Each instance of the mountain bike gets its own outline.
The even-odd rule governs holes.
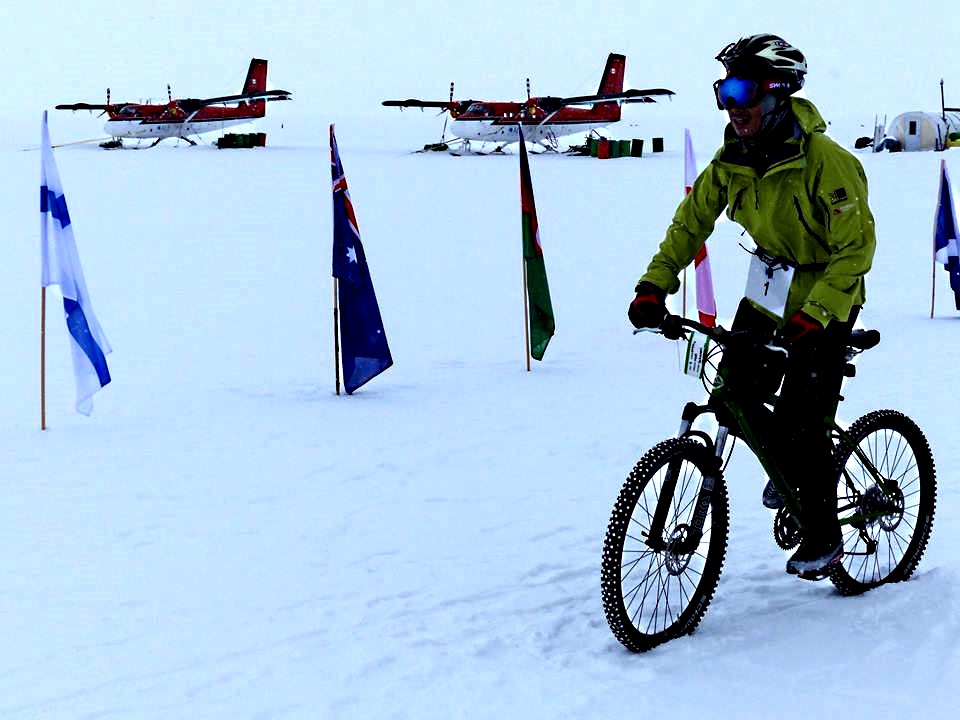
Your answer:
[[[659,332],[672,339],[687,338],[687,352],[700,357],[698,373],[710,395],[705,404],[686,403],[678,436],[660,442],[642,456],[624,482],[611,514],[602,551],[601,584],[605,615],[613,635],[630,651],[641,652],[694,631],[702,620],[718,586],[728,544],[729,503],[725,471],[738,436],[755,455],[785,503],[774,515],[773,538],[786,551],[800,544],[804,530],[798,495],[761,439],[756,412],[747,407],[746,394],[730,379],[729,364],[716,362],[721,355],[734,359],[738,353],[768,353],[773,365],[787,350],[748,332],[709,327],[690,319],[668,315]],[[856,595],[883,584],[907,580],[914,573],[930,538],[936,503],[936,470],[928,441],[916,423],[900,411],[887,409],[869,412],[844,429],[833,416],[824,420],[832,441],[837,479],[837,510],[843,534],[843,557],[818,579],[829,578],[842,595]],[[844,376],[855,376],[854,357],[880,343],[876,330],[854,330],[846,348]],[[774,392],[764,398],[764,405],[774,405],[780,380],[776,378]],[[714,425],[713,433],[698,428]],[[723,459],[732,434],[730,453]]]

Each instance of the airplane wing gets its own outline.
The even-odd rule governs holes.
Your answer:
[[[199,109],[210,105],[239,102],[247,100],[263,100],[267,101],[292,100],[292,95],[289,91],[281,90],[270,90],[201,99],[182,99],[176,101],[179,106],[187,112],[194,112]],[[85,103],[57,104],[54,109],[65,110],[77,110],[102,111],[117,110],[130,103],[97,104]]]
[[[404,100],[386,100],[382,102],[382,106],[393,107],[409,107],[446,109],[451,104],[447,101],[425,101],[411,98]]]
[[[113,109],[119,107],[119,105],[107,104],[73,103],[75,104],[60,104],[55,106],[55,109],[64,110],[87,110],[92,111],[99,110],[104,111]]]
[[[180,108],[189,113],[193,113],[200,109],[211,105],[235,103],[250,100],[278,101],[292,99],[292,95],[289,91],[281,90],[268,90],[202,99],[181,99],[176,101]]]
[[[404,100],[386,100],[382,102],[382,106],[403,108],[412,107],[423,109],[426,108],[432,108],[441,109],[441,115],[443,111],[449,112],[454,118],[468,109],[475,101],[471,99],[457,101],[453,100],[445,101],[425,101],[413,98]]]
[[[652,88],[650,89],[635,89],[627,90],[617,93],[612,93],[571,97],[558,99],[557,102],[560,106],[618,101],[627,102],[655,102],[652,96],[669,96],[676,95],[673,91],[661,88]]]
[[[292,95],[289,91],[281,90],[269,90],[210,98],[194,101],[200,103],[204,106],[223,103],[228,103],[239,102],[247,100],[257,100],[262,99],[267,101],[288,100],[292,100]]]

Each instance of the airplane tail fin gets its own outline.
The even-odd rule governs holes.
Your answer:
[[[246,93],[261,91],[266,89],[267,65],[267,60],[255,58],[251,60],[245,83],[241,92]]]
[[[625,65],[626,59],[624,55],[612,53],[608,57],[607,62],[601,80],[597,94],[619,93],[623,91]]]
[[[599,95],[623,92],[626,57],[621,54],[611,53],[608,57],[601,79],[597,94]],[[613,122],[619,121],[621,117],[621,111],[620,102],[607,102],[594,104],[591,112],[606,121]]]
[[[251,61],[243,88],[241,93],[248,93],[266,90],[267,68],[267,60],[254,58]],[[265,114],[265,101],[261,100],[255,100],[250,102],[252,108],[257,117],[263,117]]]

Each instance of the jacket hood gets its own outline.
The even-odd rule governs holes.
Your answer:
[[[790,97],[791,108],[798,123],[805,134],[811,134],[815,132],[822,133],[826,131],[826,124],[815,105],[809,100],[802,98]]]
[[[792,112],[803,133],[809,135],[815,132],[824,133],[827,126],[815,105],[809,100],[802,98],[791,97],[790,100]],[[724,131],[724,144],[729,144],[740,139],[728,121]]]

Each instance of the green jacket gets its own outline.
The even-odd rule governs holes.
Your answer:
[[[774,162],[761,177],[753,168],[736,162],[743,149],[729,124],[725,133],[725,142],[679,206],[664,239],[642,278],[674,294],[679,288],[678,273],[692,262],[698,249],[713,231],[716,220],[726,207],[727,217],[743,226],[756,243],[769,254],[789,260],[801,266],[815,264],[815,268],[798,268],[789,292],[784,318],[801,309],[825,326],[833,319],[847,320],[852,305],[865,302],[864,277],[871,267],[875,246],[875,224],[867,200],[867,181],[859,160],[824,134],[826,125],[815,106],[806,99],[791,98],[792,108],[801,132],[799,137],[788,141],[784,159]]]

